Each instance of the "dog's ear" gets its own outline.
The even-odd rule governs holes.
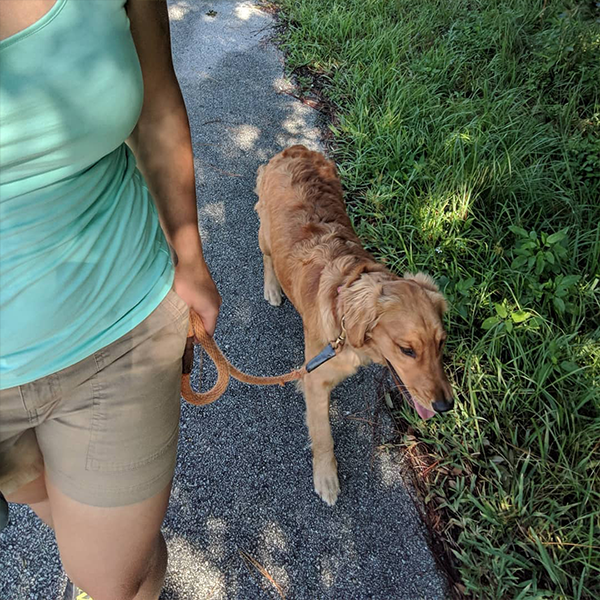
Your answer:
[[[365,343],[367,335],[376,325],[379,317],[378,301],[382,293],[382,285],[377,283],[367,276],[363,276],[355,283],[350,287],[345,295],[344,307],[345,325],[347,333],[347,338],[349,342],[353,347],[358,348],[362,347]]]
[[[441,316],[447,311],[447,304],[445,299],[432,277],[422,272],[419,272],[415,274],[407,273],[404,274],[404,279],[411,280],[418,284],[424,289],[434,306]]]

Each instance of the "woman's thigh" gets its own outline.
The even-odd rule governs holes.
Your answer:
[[[47,487],[57,541],[63,565],[71,580],[93,598],[114,600],[135,597],[138,590],[149,577],[155,577],[151,570],[156,569],[155,556],[159,548],[159,532],[168,503],[171,487],[170,483],[157,494],[138,503],[120,507],[96,507],[80,503],[67,496],[48,479]],[[162,572],[158,575],[162,580]]]

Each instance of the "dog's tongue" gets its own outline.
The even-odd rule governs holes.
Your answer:
[[[428,419],[434,416],[435,416],[436,413],[420,405],[418,402],[414,401],[414,405],[417,412],[422,419]]]

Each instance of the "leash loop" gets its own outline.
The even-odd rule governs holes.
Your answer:
[[[212,337],[207,334],[200,318],[194,311],[190,309],[190,320],[188,330],[188,337],[195,337],[214,363],[217,370],[217,380],[213,388],[205,392],[198,393],[191,388],[190,377],[189,369],[185,369],[182,375],[181,392],[183,398],[189,403],[195,405],[207,405],[221,397],[226,390],[231,376],[242,382],[254,385],[283,385],[288,382],[301,379],[306,375],[307,371],[305,367],[300,368],[279,376],[267,377],[261,377],[245,374],[232,365],[224,356]]]

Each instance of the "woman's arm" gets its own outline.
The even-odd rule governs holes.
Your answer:
[[[135,129],[127,141],[135,155],[140,170],[143,174],[156,204],[165,236],[177,255],[174,286],[177,292],[200,316],[209,335],[214,333],[221,300],[204,260],[198,229],[193,156],[188,119],[185,106],[172,64],[168,17],[166,0],[127,0],[127,10],[131,25],[131,29],[141,65],[144,84],[144,100],[141,115]]]

